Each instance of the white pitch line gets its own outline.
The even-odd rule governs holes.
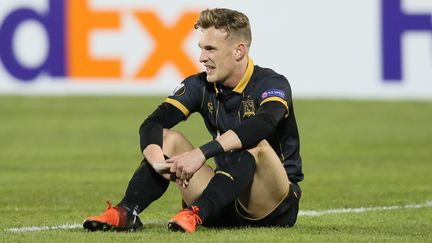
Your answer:
[[[399,205],[391,206],[374,207],[364,208],[349,208],[331,209],[318,211],[312,210],[308,210],[304,211],[300,210],[298,215],[300,216],[319,217],[317,216],[336,214],[357,213],[361,213],[375,211],[384,211],[393,210],[408,209],[425,208],[432,207],[432,201],[427,201],[426,203],[422,204],[412,204],[397,206]]]
[[[432,201],[428,201],[423,204],[412,204],[397,206],[399,205],[392,206],[388,206],[363,208],[343,208],[337,209],[319,210],[321,211],[313,210],[300,210],[298,215],[301,217],[317,217],[325,215],[341,214],[354,213],[361,213],[375,211],[384,211],[406,209],[410,209],[427,208],[432,207]],[[71,229],[75,229],[82,228],[82,224],[73,223],[75,224],[67,224],[56,226],[35,226],[21,227],[5,229],[5,231],[14,233],[27,232],[42,231]],[[144,221],[143,224],[162,224],[165,222],[159,221],[150,220],[148,221]]]
[[[63,224],[65,225],[53,226],[30,226],[26,227],[10,228],[5,231],[7,231],[16,233],[21,232],[43,231],[53,230],[64,229],[74,229],[82,227],[82,225],[80,224]]]

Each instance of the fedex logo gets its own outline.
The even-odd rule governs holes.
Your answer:
[[[104,78],[120,78],[122,74],[122,62],[120,58],[95,58],[90,55],[89,39],[91,31],[100,29],[117,30],[121,29],[121,14],[117,11],[95,11],[89,8],[89,0],[48,0],[49,9],[44,14],[29,8],[16,9],[9,13],[3,20],[0,27],[0,58],[6,70],[16,78],[25,82],[30,82],[43,73],[56,77],[89,78],[93,77]],[[185,12],[180,16],[174,24],[166,25],[154,11],[136,10],[132,14],[140,24],[152,36],[155,46],[149,57],[143,61],[138,71],[134,74],[137,79],[149,79],[155,76],[166,63],[173,64],[183,77],[199,71],[191,56],[184,51],[182,46],[185,39],[193,30],[193,26],[199,13],[195,11]],[[35,67],[27,67],[21,63],[14,52],[13,45],[13,38],[18,27],[26,21],[36,21],[46,30],[49,47],[45,60]]]
[[[405,14],[401,8],[401,0],[381,0],[382,24],[382,39],[381,37],[382,44],[382,78],[386,81],[394,81],[399,82],[403,79],[402,70],[402,62],[401,51],[402,47],[401,45],[402,35],[407,32],[414,31],[423,31],[428,32],[432,35],[432,15],[424,13],[422,14]]]

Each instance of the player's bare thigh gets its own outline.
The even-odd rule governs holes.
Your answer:
[[[290,183],[285,170],[281,161],[273,149],[267,141],[263,140],[258,146],[252,149],[248,150],[254,157],[256,161],[256,169],[252,185],[249,191],[247,191],[241,194],[238,201],[243,208],[249,218],[258,219],[264,217],[274,210],[282,201],[288,193]]]
[[[185,188],[178,186],[181,193],[183,199],[188,205],[195,201],[202,193],[207,186],[214,174],[213,169],[207,165],[205,163],[193,176],[189,182],[189,185]],[[176,131],[168,129],[163,129],[163,150],[164,154],[170,157],[184,153],[190,151],[194,149],[193,145],[190,143],[184,135]]]
[[[169,157],[171,157],[190,151],[194,149],[193,145],[189,142],[185,136],[179,132],[169,129],[163,129],[163,153]]]

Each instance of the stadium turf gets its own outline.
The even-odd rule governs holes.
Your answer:
[[[175,186],[171,186],[165,195],[140,215],[145,225],[143,230],[131,233],[102,232],[96,233],[86,232],[79,227],[85,217],[102,212],[106,208],[105,200],[110,199],[115,203],[121,199],[128,181],[141,158],[138,142],[138,128],[143,119],[162,101],[163,97],[20,97],[2,96],[0,103],[0,242],[101,242],[138,241],[153,242],[238,241],[242,242],[327,241],[386,241],[397,242],[430,241],[432,234],[432,102],[321,100],[295,100],[295,109],[301,137],[301,152],[304,163],[305,181],[301,183],[303,194],[301,205],[302,212],[295,227],[290,229],[282,228],[199,229],[195,235],[168,232],[166,225],[167,220],[180,209],[180,199]],[[188,136],[196,147],[210,139],[198,114],[194,115],[176,128]],[[53,229],[59,225],[69,229]]]

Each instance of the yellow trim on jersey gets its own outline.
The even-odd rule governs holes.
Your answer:
[[[287,101],[286,101],[283,99],[279,97],[271,96],[273,97],[269,97],[265,99],[261,102],[259,106],[260,106],[265,103],[268,102],[272,101],[276,101],[282,103],[287,109],[288,111],[288,105]]]
[[[289,113],[288,102],[283,99],[279,97],[277,97],[271,96],[273,97],[269,97],[265,99],[261,102],[259,106],[260,106],[265,103],[268,102],[272,101],[276,101],[281,103],[286,107],[287,111],[286,115],[284,116],[285,118],[288,117]]]
[[[226,176],[232,180],[234,180],[234,179],[229,173],[222,171],[216,171],[215,174],[221,174]]]
[[[182,103],[174,99],[170,98],[166,98],[165,102],[170,104],[176,107],[177,108],[187,117],[189,116],[190,112]]]
[[[248,83],[249,82],[254,70],[254,63],[252,59],[253,58],[248,57],[248,63],[247,68],[245,73],[240,81],[233,90],[233,91],[241,94],[244,90]]]
[[[214,88],[216,93],[216,96],[219,92],[219,90],[217,88],[216,82],[212,83],[214,84]]]

